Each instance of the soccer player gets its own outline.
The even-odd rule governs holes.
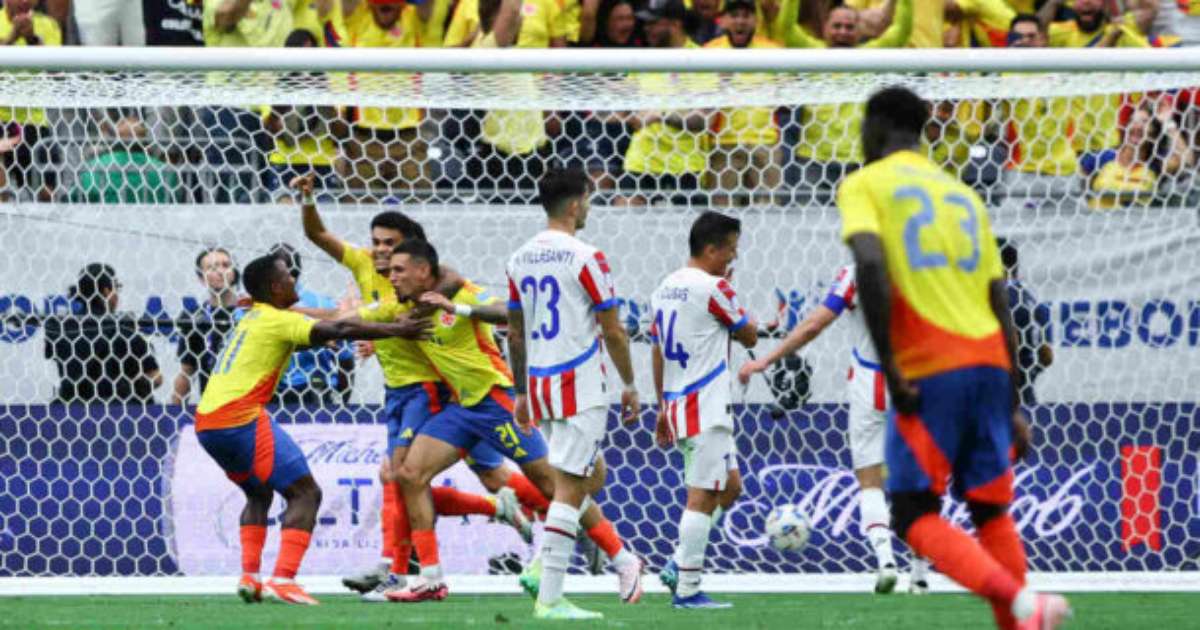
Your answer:
[[[422,568],[419,578],[400,590],[387,593],[391,601],[414,602],[445,599],[448,593],[440,565],[434,525],[434,507],[429,487],[431,479],[458,460],[461,452],[471,451],[482,442],[517,463],[545,497],[552,496],[553,484],[546,458],[546,445],[539,432],[521,436],[512,421],[512,378],[493,338],[491,322],[502,321],[505,316],[504,308],[477,286],[467,281],[454,297],[451,312],[432,314],[431,338],[418,345],[450,390],[455,402],[420,426],[403,462],[394,473],[400,482],[412,529],[412,541]],[[409,239],[393,248],[390,277],[398,297],[412,302],[435,289],[440,282],[438,256],[433,246],[423,240]],[[366,319],[388,321],[405,307],[395,303],[359,310]]]
[[[624,602],[635,603],[641,598],[643,561],[622,548],[616,534],[590,497],[603,487],[605,472],[600,452],[605,436],[609,404],[608,387],[601,352],[605,347],[624,385],[620,396],[623,422],[636,422],[640,411],[627,338],[619,318],[610,268],[602,251],[576,238],[576,232],[585,227],[589,208],[590,181],[580,169],[551,170],[539,182],[539,197],[547,215],[547,227],[516,250],[507,263],[509,298],[507,318],[509,326],[509,355],[518,394],[515,404],[516,422],[528,433],[536,420],[549,439],[549,464],[554,470],[554,499],[545,521],[545,535],[538,558],[522,575],[521,584],[529,593],[536,593],[535,617],[550,619],[597,619],[603,615],[580,609],[562,597],[563,583],[579,524],[593,537],[601,527],[612,544],[597,543],[609,553],[620,579],[619,594]]]
[[[730,608],[730,603],[713,601],[699,587],[714,512],[719,503],[730,504],[742,490],[737,466],[733,419],[730,412],[730,375],[728,360],[730,338],[750,349],[757,343],[757,325],[737,302],[736,294],[726,278],[731,262],[736,258],[741,225],[738,219],[709,211],[700,215],[693,224],[688,238],[690,255],[686,265],[667,276],[651,296],[651,308],[654,318],[651,328],[653,377],[660,404],[656,430],[659,446],[675,443],[684,454],[687,501],[679,526],[679,543],[659,578],[672,591],[674,608]]]
[[[998,628],[1055,629],[1071,614],[1065,598],[1038,593],[1025,586],[1026,555],[1007,505],[1014,499],[1010,448],[1020,456],[1028,445],[1028,426],[1017,408],[1014,374],[1015,334],[1006,301],[1004,274],[985,206],[973,190],[952,177],[918,151],[929,114],[927,104],[905,87],[888,87],[868,99],[861,134],[867,165],[844,180],[836,198],[843,219],[842,236],[854,254],[859,299],[895,409],[889,415],[885,454],[895,530],[917,554],[930,559],[940,571],[991,603]],[[977,534],[974,538],[941,517],[941,495],[948,489],[966,502]]]
[[[393,481],[384,484],[384,504],[381,519],[386,522],[383,549],[391,553],[382,567],[342,580],[346,586],[362,593],[365,602],[385,602],[387,593],[402,588],[411,553],[410,527],[403,497],[394,477],[421,425],[442,408],[449,398],[439,376],[415,342],[402,339],[387,339],[375,343],[375,352],[385,375],[385,412],[388,428],[388,452],[390,460],[385,477]],[[392,248],[407,238],[422,240],[426,237],[422,226],[402,213],[391,211],[376,214],[371,223],[371,249],[357,248],[343,241],[325,228],[313,198],[313,176],[296,177],[290,185],[300,193],[304,231],[309,240],[351,271],[364,300],[377,307],[391,308],[398,303],[394,288],[387,278]],[[479,514],[496,517],[515,526],[525,539],[531,539],[531,526],[516,504],[517,500],[535,511],[546,508],[545,497],[521,474],[508,471],[500,454],[485,443],[469,454],[471,467],[488,489],[497,493],[495,500],[445,487],[434,489],[440,513],[446,515]],[[453,295],[463,286],[463,279],[451,270],[441,269],[438,290]],[[407,304],[396,309],[408,310],[413,304]]]
[[[886,594],[894,589],[897,579],[889,511],[883,490],[884,433],[888,405],[885,380],[857,303],[854,265],[846,265],[839,270],[827,296],[779,345],[764,357],[748,361],[740,368],[738,378],[744,386],[753,374],[766,370],[769,366],[798,351],[814,340],[843,313],[848,312],[853,328],[852,362],[849,371],[847,390],[849,402],[849,440],[854,473],[860,487],[860,526],[875,552],[878,566],[875,593]],[[914,557],[908,590],[913,593],[928,592],[927,561]]]
[[[311,475],[302,451],[264,410],[296,347],[318,345],[337,339],[381,339],[389,337],[418,338],[427,333],[428,322],[410,319],[376,323],[353,319],[319,322],[286,309],[298,301],[295,282],[282,261],[271,255],[251,261],[243,270],[242,279],[254,305],[240,321],[204,389],[195,417],[195,429],[201,446],[225,470],[227,477],[243,489],[247,501],[240,518],[243,573],[237,592],[247,602],[261,601],[262,595],[287,603],[314,605],[318,603],[293,581],[309,544],[322,493]],[[267,515],[276,491],[288,501],[282,516],[280,549],[273,577],[264,584],[259,577],[262,549],[266,535]]]

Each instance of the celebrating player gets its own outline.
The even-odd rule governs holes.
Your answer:
[[[757,325],[738,304],[736,295],[726,278],[731,262],[736,259],[741,221],[715,212],[705,212],[694,222],[689,235],[690,258],[685,266],[667,276],[655,291],[650,302],[654,319],[651,327],[653,376],[660,404],[656,432],[660,447],[675,443],[684,454],[687,501],[679,526],[679,544],[659,578],[672,590],[674,608],[729,608],[733,604],[713,601],[699,587],[714,512],[719,502],[728,505],[741,491],[741,479],[737,468],[733,418],[730,412],[729,342],[731,337],[748,349],[757,343]]]
[[[615,544],[616,554],[609,552],[620,579],[621,600],[635,604],[642,595],[641,577],[643,561],[622,548],[614,531],[589,496],[602,488],[605,474],[600,451],[605,437],[609,400],[601,350],[605,346],[624,385],[621,395],[621,416],[626,423],[637,421],[639,407],[627,337],[619,320],[610,268],[602,252],[574,236],[586,224],[590,188],[586,174],[577,170],[551,170],[539,181],[539,195],[547,216],[547,228],[522,245],[510,258],[507,267],[510,294],[508,306],[509,354],[518,393],[515,410],[517,422],[527,433],[536,419],[549,440],[549,462],[554,471],[554,499],[545,521],[545,533],[539,557],[520,578],[527,591],[536,592],[535,617],[550,619],[597,619],[603,615],[580,609],[562,597],[564,577],[580,523],[591,535],[601,527]]]
[[[389,461],[384,476],[391,482],[421,425],[442,408],[448,396],[439,376],[414,341],[388,338],[375,344],[375,352],[385,375],[385,415],[387,420]],[[392,211],[377,214],[371,222],[371,250],[356,248],[342,241],[325,228],[313,200],[313,179],[311,175],[294,179],[290,185],[300,192],[305,234],[316,245],[351,271],[364,299],[377,306],[398,304],[395,291],[387,277],[392,248],[407,238],[422,240],[426,237],[422,225],[401,213]],[[481,444],[469,453],[468,463],[487,489],[497,493],[495,500],[443,486],[433,490],[439,515],[479,514],[496,517],[515,526],[526,540],[531,540],[531,527],[517,505],[517,500],[534,510],[545,509],[547,502],[538,490],[522,475],[507,469],[500,454],[486,444]],[[363,593],[364,602],[386,602],[388,593],[403,588],[412,547],[409,520],[398,484],[385,482],[383,519],[385,534],[383,548],[392,552],[384,567],[342,580],[347,586]],[[452,295],[463,286],[463,280],[451,270],[442,269],[438,290]],[[409,303],[390,311],[394,315],[413,306]]]
[[[254,304],[237,325],[204,390],[194,420],[199,443],[245,493],[247,501],[240,518],[243,573],[237,592],[247,602],[260,601],[264,590],[267,596],[286,603],[314,605],[318,603],[293,581],[308,546],[322,495],[310,473],[303,452],[264,410],[296,346],[320,345],[334,339],[381,339],[389,337],[419,338],[427,333],[428,322],[409,320],[370,323],[355,319],[319,322],[285,309],[298,301],[294,280],[282,260],[266,255],[247,264],[241,278]],[[266,535],[267,514],[276,491],[288,501],[282,517],[280,550],[273,577],[264,584],[259,577],[262,549]]]
[[[801,349],[814,340],[845,311],[849,311],[854,331],[854,342],[851,353],[853,361],[849,371],[847,390],[849,401],[849,440],[854,473],[860,487],[860,526],[875,551],[878,568],[875,593],[889,593],[894,589],[897,579],[888,506],[883,491],[884,432],[888,405],[885,380],[856,300],[855,267],[848,264],[840,269],[826,298],[774,349],[764,357],[746,362],[739,371],[738,378],[743,385],[747,384],[751,376]],[[924,593],[928,591],[928,563],[920,558],[913,558],[909,592]]]
[[[1014,499],[1010,447],[1022,454],[1028,443],[1028,427],[1018,410],[1014,374],[1015,334],[1006,301],[1004,274],[986,210],[976,193],[918,152],[929,117],[927,104],[905,87],[891,87],[875,93],[868,101],[861,135],[867,166],[848,177],[839,188],[837,201],[843,220],[842,237],[850,245],[856,265],[859,299],[893,402],[886,439],[887,489],[892,501],[896,532],[943,573],[991,603],[997,625],[1003,629],[1053,630],[1071,613],[1062,596],[1039,594],[1025,586],[1026,555],[1007,505]],[[978,540],[940,517],[941,496],[948,488],[967,503]]]

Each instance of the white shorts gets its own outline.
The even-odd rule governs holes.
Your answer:
[[[885,380],[882,373],[865,367],[856,363],[852,368],[847,388],[849,401],[849,441],[853,468],[857,470],[883,463],[886,426],[886,411],[890,403],[887,393]]]
[[[540,429],[547,441],[549,451],[548,462],[552,467],[569,474],[581,477],[589,477],[595,468],[595,462],[600,453],[606,434],[608,406],[599,406],[583,410],[576,415],[566,419],[553,419],[543,420],[540,424]]]
[[[685,468],[685,486],[708,490],[721,491],[726,487],[730,472],[737,470],[736,451],[735,442],[732,430],[720,427],[703,431],[691,438],[680,440],[678,446],[684,456]]]

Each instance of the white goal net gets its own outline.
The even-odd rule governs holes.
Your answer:
[[[320,211],[329,229],[358,247],[369,245],[371,218],[398,209],[419,222],[447,265],[497,293],[504,292],[503,260],[545,220],[536,200],[535,181],[550,165],[580,166],[597,185],[585,238],[609,254],[644,400],[651,400],[647,328],[649,292],[686,258],[686,230],[699,209],[720,208],[744,222],[734,285],[760,321],[771,323],[767,348],[817,304],[849,254],[837,237],[836,185],[862,161],[857,134],[863,100],[877,87],[899,82],[916,88],[933,106],[925,147],[933,158],[984,195],[996,231],[1020,257],[1016,283],[1023,366],[1034,376],[1025,401],[1036,439],[1031,458],[1017,466],[1016,518],[1034,572],[1195,574],[1200,567],[1200,285],[1197,162],[1200,146],[1200,63],[1163,73],[1133,65],[1096,72],[1029,72],[1004,55],[988,57],[989,72],[941,72],[865,54],[831,73],[825,56],[782,53],[777,67],[744,67],[745,56],[724,58],[742,71],[717,72],[720,53],[679,54],[674,69],[658,65],[531,72],[471,52],[452,59],[479,72],[391,71],[346,63],[281,67],[279,54],[238,67],[178,69],[196,52],[131,54],[139,62],[108,67],[25,64],[2,73],[0,213],[0,576],[221,575],[238,572],[237,521],[242,495],[199,448],[190,412],[239,312],[228,298],[242,292],[227,270],[283,246],[296,253],[306,300],[331,305],[363,302],[348,271],[307,241],[287,181],[314,172]],[[860,527],[846,431],[845,385],[852,337],[841,322],[781,368],[735,392],[738,458],[747,490],[715,530],[709,568],[719,573],[848,574],[872,570],[874,558]],[[326,497],[303,572],[336,575],[372,564],[380,554],[378,465],[384,452],[383,381],[377,361],[345,345],[305,352],[281,382],[272,413],[302,446]],[[650,407],[633,430],[613,424],[605,455],[611,472],[601,503],[627,544],[656,568],[672,553],[684,494],[681,455],[655,447]],[[477,517],[440,519],[441,558],[453,574],[503,572],[506,553],[525,561],[531,552],[511,530]],[[799,503],[814,523],[813,539],[802,553],[787,556],[769,548],[761,524],[772,506]],[[475,491],[480,484],[461,464],[435,481]],[[965,509],[947,503],[946,512],[966,526]]]

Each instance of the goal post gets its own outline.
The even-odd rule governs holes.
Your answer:
[[[857,121],[867,95],[886,84],[908,84],[932,104],[923,151],[984,195],[994,229],[1019,252],[1018,280],[1032,296],[1022,325],[1037,396],[1026,401],[1036,440],[1031,458],[1017,465],[1014,511],[1035,583],[1070,590],[1200,590],[1200,361],[1200,278],[1193,249],[1200,235],[1196,173],[1200,149],[1200,50],[813,51],[148,49],[0,48],[0,120],[4,120],[4,183],[0,187],[0,531],[0,595],[34,587],[50,592],[136,592],[156,584],[194,593],[237,573],[239,492],[201,450],[190,420],[203,377],[219,354],[238,314],[219,305],[224,289],[240,292],[223,265],[237,267],[285,243],[299,253],[300,284],[327,304],[367,303],[344,268],[306,241],[288,179],[316,172],[319,208],[328,229],[351,244],[368,245],[371,218],[396,209],[419,221],[446,263],[496,294],[504,292],[503,260],[544,222],[535,181],[552,164],[581,167],[597,185],[584,238],[605,250],[611,263],[642,393],[649,401],[649,292],[686,258],[686,231],[698,210],[712,208],[739,216],[743,225],[734,286],[762,323],[768,348],[820,301],[849,253],[839,241],[835,185],[861,161]],[[840,321],[786,366],[734,391],[738,460],[746,491],[714,530],[707,567],[728,590],[867,590],[874,559],[859,526],[856,483],[850,470],[845,389],[852,335]],[[377,362],[342,346],[313,351],[281,384],[273,414],[303,449],[326,496],[303,573],[331,577],[373,564],[380,554],[378,467],[384,450],[383,381]],[[683,496],[681,455],[654,446],[652,408],[634,429],[613,424],[605,456],[611,474],[600,502],[629,547],[657,570],[672,552]],[[439,519],[442,559],[465,589],[506,593],[512,580],[497,576],[532,554],[513,531],[476,517]],[[761,524],[772,506],[798,504],[814,523],[812,541],[797,555],[771,550]],[[146,342],[119,370],[82,370],[118,334]],[[481,492],[480,482],[460,463],[435,482]],[[119,290],[115,313],[90,299],[105,282]],[[947,501],[944,514],[968,527],[965,507]],[[271,525],[264,562],[272,563],[279,529]]]

